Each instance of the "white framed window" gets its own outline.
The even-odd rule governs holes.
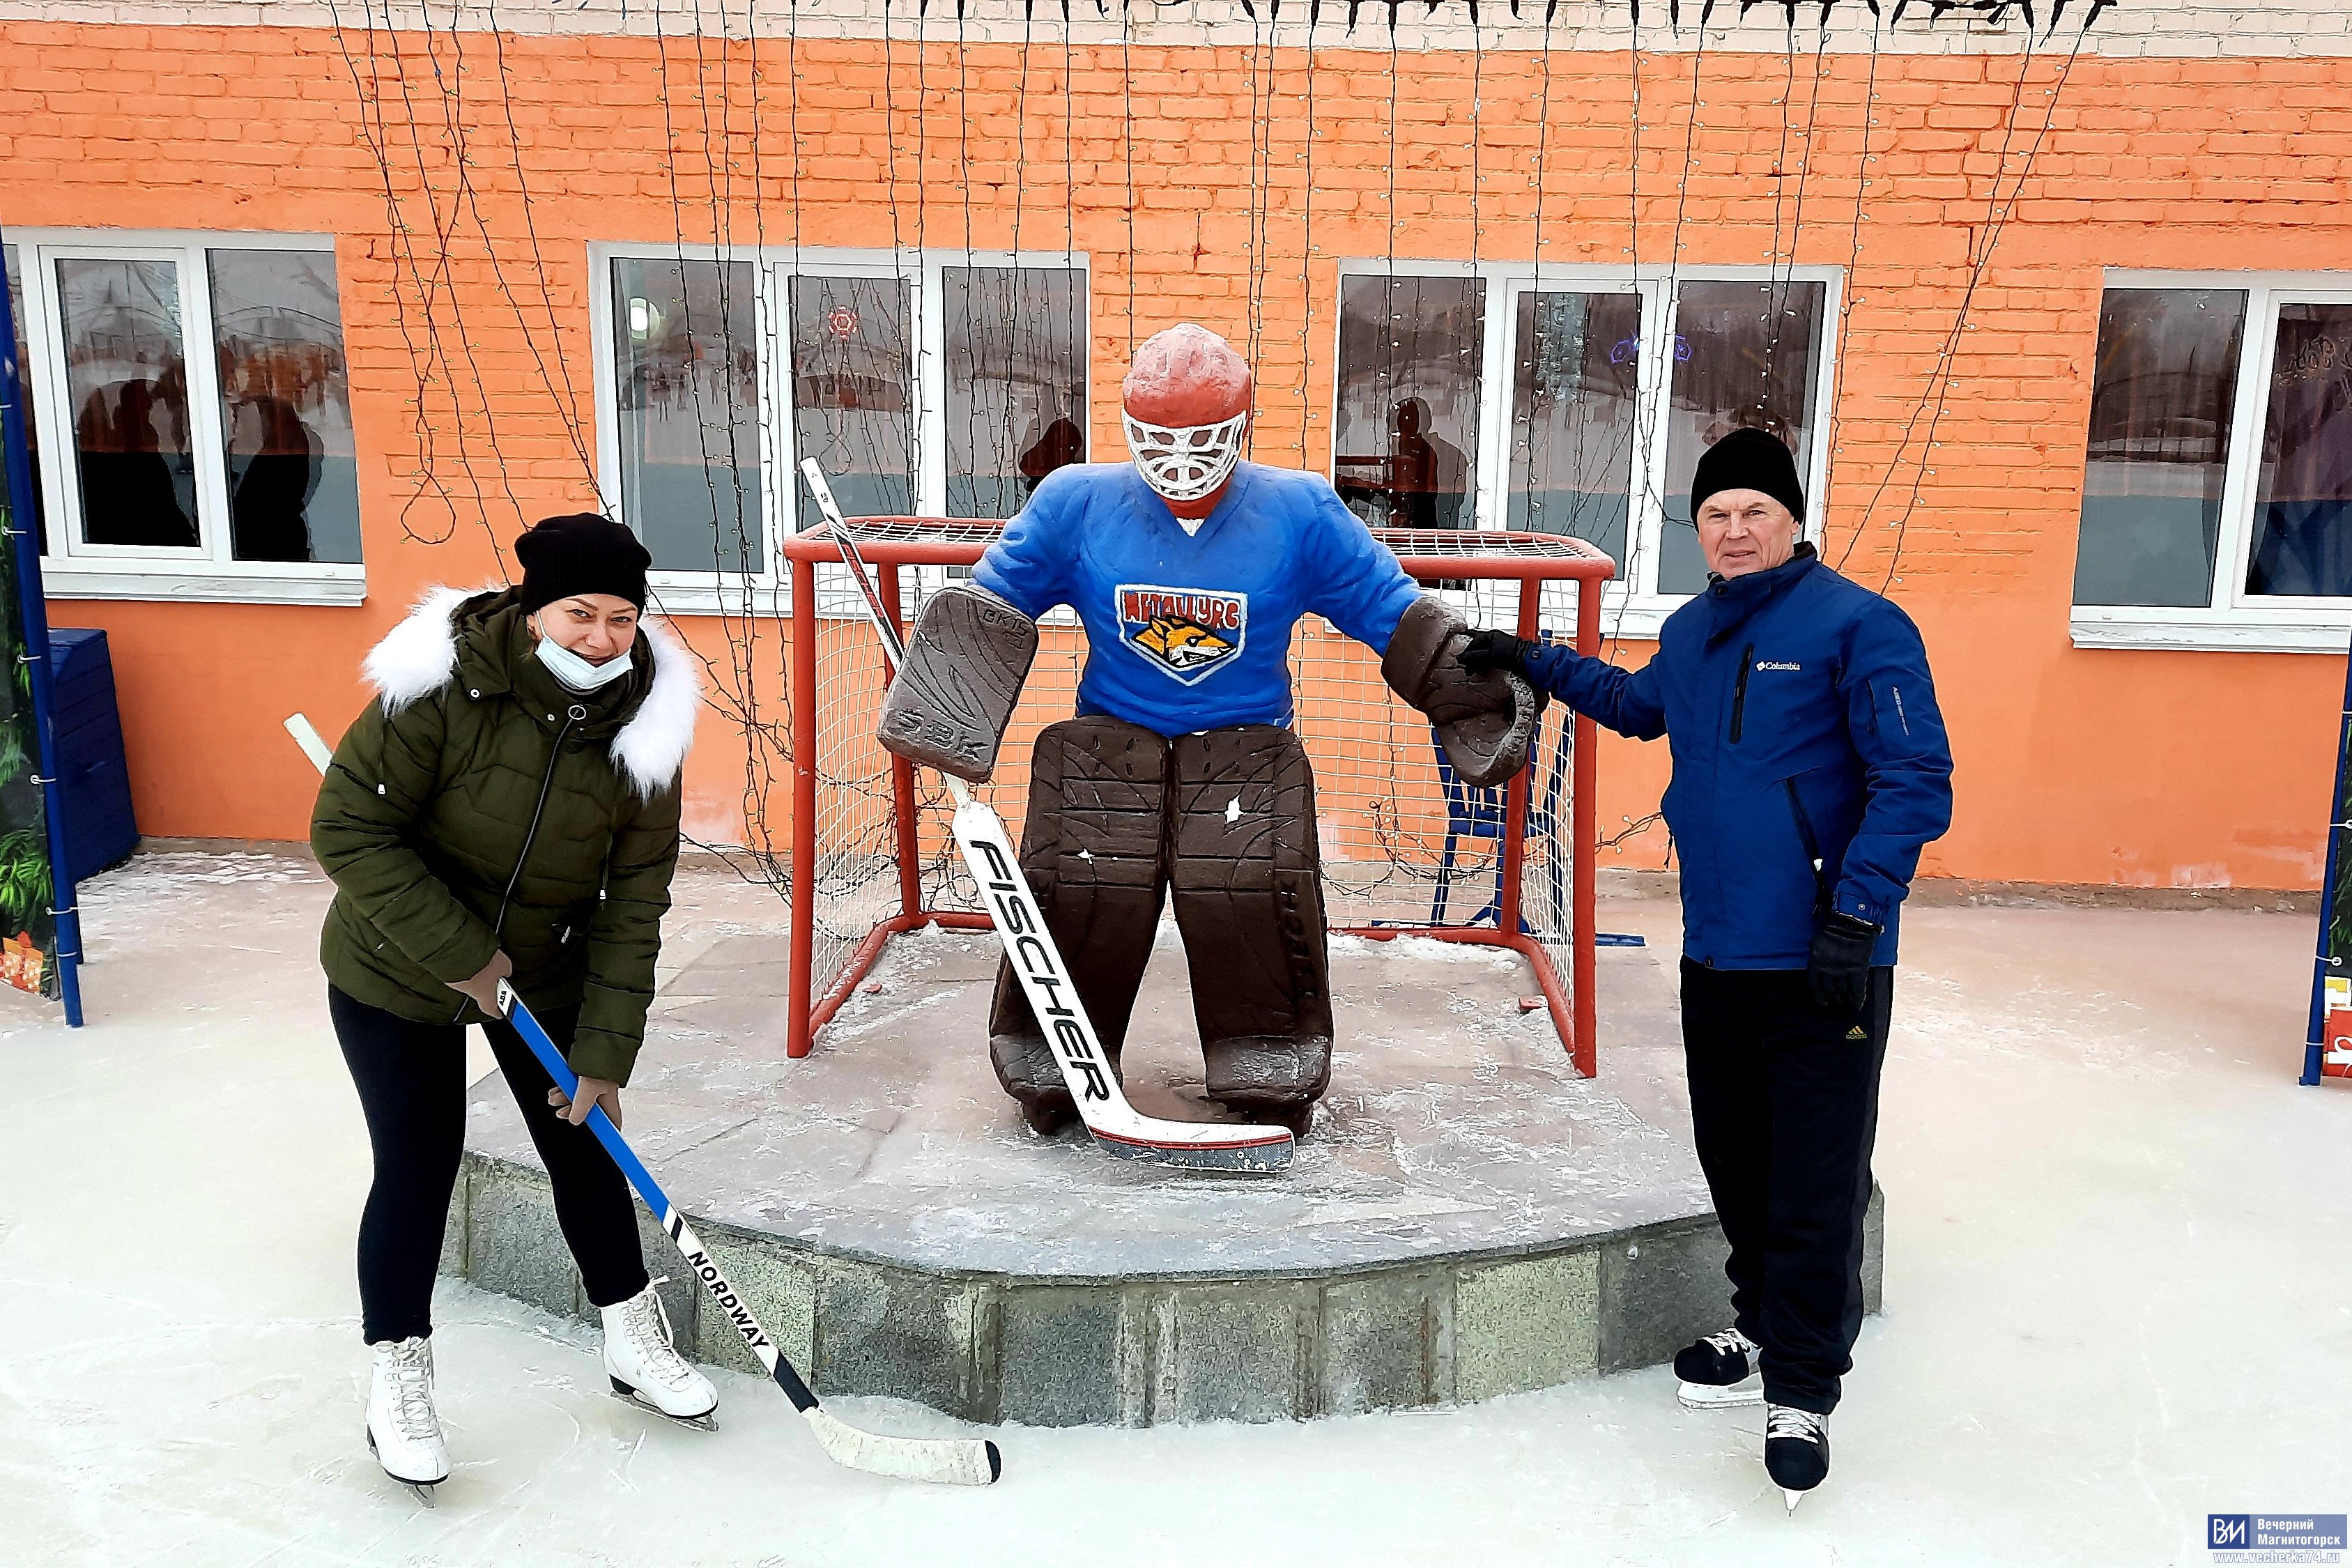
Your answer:
[[[1822,485],[1842,275],[1835,268],[1679,268],[1670,276],[1618,268],[1365,259],[1340,263],[1336,321],[1333,482],[1351,509],[1373,522],[1410,527],[1502,529],[1577,534],[1609,552],[1620,568],[1606,595],[1613,633],[1645,637],[1706,583],[1686,495],[1699,453],[1732,428],[1758,425],[1790,441],[1811,495]]]
[[[2352,634],[2352,276],[2338,274],[2155,273],[2109,270],[2103,298],[2090,412],[2070,632],[2075,647],[2343,653]]]
[[[1046,472],[1087,458],[1090,321],[1084,255],[601,245],[592,247],[601,487],[609,512],[635,530],[653,553],[656,595],[670,613],[774,611],[782,605],[782,538],[817,521],[796,474],[802,458],[816,456],[849,514],[1010,517]]]
[[[356,605],[365,597],[354,444],[332,238],[320,236],[12,229],[5,260],[25,341],[46,590],[53,596]]]

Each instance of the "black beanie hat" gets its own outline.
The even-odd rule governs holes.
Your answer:
[[[515,539],[515,552],[522,565],[521,605],[532,613],[556,600],[588,594],[604,594],[624,598],[642,609],[648,595],[646,573],[652,562],[648,551],[627,528],[598,513],[561,515],[542,520]]]
[[[1760,428],[1742,427],[1725,435],[1700,456],[1695,470],[1690,495],[1691,516],[1695,521],[1706,500],[1719,491],[1742,489],[1757,490],[1782,503],[1801,523],[1806,516],[1805,500],[1792,452],[1779,437]]]

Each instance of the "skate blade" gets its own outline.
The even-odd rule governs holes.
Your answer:
[[[1678,1382],[1677,1399],[1685,1407],[1692,1409],[1719,1409],[1759,1405],[1764,1402],[1759,1383],[1732,1385],[1728,1388]]]
[[[433,1491],[441,1481],[415,1481],[398,1476],[386,1469],[383,1472],[410,1492],[427,1509],[438,1509]],[[378,1446],[372,1430],[363,1430],[371,1455],[378,1458],[380,1468],[382,1463]]]
[[[698,1415],[686,1416],[671,1415],[620,1381],[608,1376],[612,1396],[642,1411],[655,1415],[679,1426],[702,1432],[715,1432],[718,1428],[716,1407]]]

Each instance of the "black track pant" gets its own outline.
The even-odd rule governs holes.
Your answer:
[[[467,1109],[464,1027],[415,1023],[360,1002],[330,986],[330,1016],[361,1100],[373,1156],[373,1179],[359,1232],[358,1268],[365,1341],[374,1343],[431,1334],[431,1297],[456,1178],[460,1167]],[[626,1179],[585,1127],[572,1127],[546,1100],[553,1082],[511,1026],[494,1022],[484,1030],[549,1175],[559,1224],[580,1268],[591,1301],[602,1307],[630,1300],[648,1284]],[[559,1047],[568,1047],[578,1018],[575,1007],[548,1012],[541,1020]]]
[[[1727,1240],[1735,1326],[1762,1347],[1763,1395],[1769,1402],[1827,1415],[1835,1408],[1864,1314],[1860,1265],[1880,1082],[1891,1012],[1893,969],[1874,969],[1868,1003],[1860,1017],[1832,1016],[1813,1003],[1803,971],[1719,971],[1685,960],[1682,966],[1683,1022],[1696,1148]]]

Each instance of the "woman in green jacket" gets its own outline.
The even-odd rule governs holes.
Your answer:
[[[650,556],[629,531],[599,515],[549,518],[518,538],[519,588],[432,594],[369,654],[363,671],[379,696],[343,736],[318,798],[311,843],[337,890],[320,940],[331,1018],[362,1103],[375,1168],[358,1241],[364,1336],[375,1352],[366,1429],[386,1472],[422,1491],[447,1476],[448,1457],[433,1401],[430,1298],[464,1138],[466,1025],[482,1026],[548,1172],[558,1220],[604,1322],[604,1363],[614,1391],[674,1418],[708,1426],[717,1391],[678,1354],[643,1263],[632,1199],[619,1172],[581,1122],[598,1102],[618,1121],[621,1090],[641,1046],[679,839],[679,773],[700,700],[690,657],[661,628],[641,622]],[[504,978],[528,1001],[580,1077],[580,1094],[567,1100],[499,1012],[496,991]]]

